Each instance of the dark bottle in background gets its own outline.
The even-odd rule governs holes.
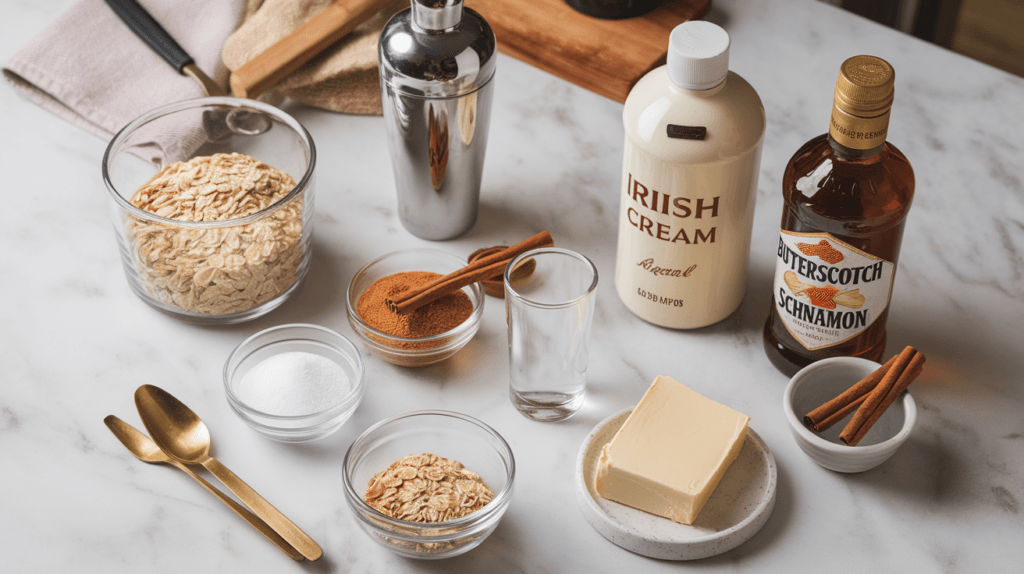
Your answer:
[[[604,19],[625,19],[640,16],[652,11],[660,6],[666,0],[565,0],[567,4],[579,12],[594,17]]]
[[[806,142],[790,160],[783,177],[784,200],[771,309],[763,331],[766,355],[779,370],[790,374],[814,361],[835,356],[856,356],[878,361],[883,356],[886,342],[886,322],[905,221],[914,196],[914,173],[907,159],[896,147],[885,141],[894,91],[894,69],[884,60],[870,56],[856,56],[843,63],[837,80],[829,132]]]

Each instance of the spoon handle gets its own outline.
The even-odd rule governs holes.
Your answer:
[[[273,530],[266,522],[232,499],[183,464],[172,459],[167,462],[188,474],[219,499],[239,516],[245,520],[294,560],[300,561],[304,558],[296,549]]]
[[[200,463],[223,483],[234,494],[275,531],[280,535],[306,558],[312,561],[321,557],[322,550],[317,543],[225,466],[212,457],[208,457]]]

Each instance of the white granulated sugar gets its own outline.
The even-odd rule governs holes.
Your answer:
[[[245,374],[236,390],[237,397],[249,407],[271,415],[286,416],[305,415],[319,412],[339,403],[350,390],[351,382],[346,372],[335,362],[316,354],[304,352],[285,352],[271,357],[257,364]]]

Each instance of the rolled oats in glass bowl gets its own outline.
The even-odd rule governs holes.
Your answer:
[[[310,261],[314,184],[315,150],[311,137],[298,121],[276,108],[255,101],[230,98],[202,98],[161,106],[130,123],[110,141],[102,166],[125,272],[131,289],[147,303],[164,312],[189,321],[226,324],[249,320],[269,312],[287,299],[304,277]]]
[[[450,558],[467,552],[478,546],[494,531],[511,502],[515,473],[515,460],[510,446],[492,427],[470,416],[454,412],[425,410],[400,414],[381,421],[369,428],[350,445],[342,465],[344,495],[356,521],[371,539],[389,550],[405,557],[430,560]]]

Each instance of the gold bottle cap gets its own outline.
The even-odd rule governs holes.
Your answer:
[[[889,120],[889,112],[893,102],[895,73],[891,65],[881,58],[863,55],[850,58],[842,64],[836,84],[830,130],[832,136],[839,144],[855,149],[871,149],[884,143]]]
[[[842,64],[836,85],[834,98],[836,104],[845,112],[862,117],[874,117],[884,114],[891,106],[893,101],[895,73],[891,65],[883,59],[871,56],[856,56],[847,60]]]

